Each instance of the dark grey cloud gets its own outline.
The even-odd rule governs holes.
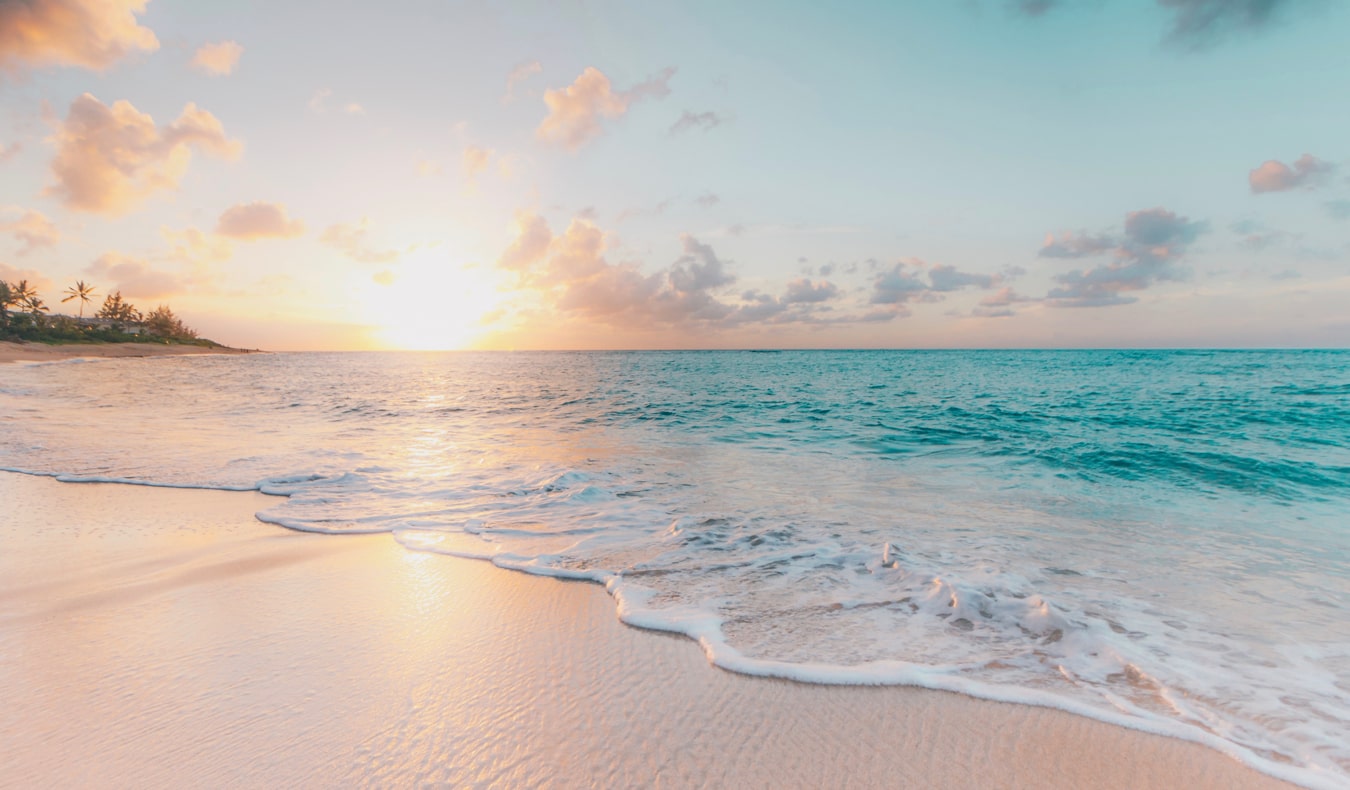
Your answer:
[[[1046,299],[1054,307],[1096,307],[1126,304],[1137,301],[1136,293],[1159,281],[1181,279],[1176,263],[1206,228],[1205,223],[1191,221],[1163,208],[1155,208],[1127,213],[1124,225],[1124,232],[1119,244],[1109,252],[1114,258],[1108,263],[1088,269],[1067,272],[1054,277],[1059,284],[1048,293]]]

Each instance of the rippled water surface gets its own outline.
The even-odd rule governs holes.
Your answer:
[[[257,355],[0,367],[0,467],[80,479],[261,490],[286,496],[258,516],[281,527],[320,532],[385,531],[410,549],[487,558],[501,566],[603,581],[627,622],[688,633],[727,669],[820,682],[903,682],[1058,707],[1210,744],[1267,771],[1313,785],[1350,783],[1350,352],[781,352]]]

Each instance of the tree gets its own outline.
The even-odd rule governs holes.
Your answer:
[[[6,281],[0,281],[0,328],[7,328],[9,323],[8,308],[17,304],[17,299],[11,286]]]
[[[91,301],[90,297],[94,294],[95,289],[91,286],[86,285],[83,281],[77,281],[75,285],[66,290],[67,296],[60,301],[63,303],[76,299],[80,300],[80,316],[82,319],[83,309],[85,304]]]
[[[107,295],[102,306],[96,314],[96,317],[120,323],[139,323],[143,320],[141,313],[130,303],[124,300],[119,290]]]
[[[144,322],[149,332],[153,335],[165,338],[192,339],[196,337],[196,333],[184,325],[168,306],[161,304],[145,316]]]

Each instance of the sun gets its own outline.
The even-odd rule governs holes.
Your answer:
[[[375,275],[361,289],[369,323],[376,327],[377,338],[385,348],[413,350],[454,350],[470,348],[483,333],[482,319],[497,308],[501,295],[494,273],[484,266],[456,262],[448,255],[433,249],[415,253],[393,270]]]

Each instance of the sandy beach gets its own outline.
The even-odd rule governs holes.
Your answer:
[[[216,354],[242,354],[255,352],[225,347],[208,347],[188,345],[145,343],[106,343],[96,344],[88,343],[57,345],[38,343],[0,341],[0,363],[13,362],[43,362],[79,358],[113,358]]]
[[[710,667],[693,641],[623,626],[604,590],[592,584],[526,576],[480,562],[409,552],[385,536],[315,536],[266,526],[251,516],[269,501],[264,495],[60,482],[0,473],[0,534],[6,548],[0,559],[0,786],[62,786],[594,786],[1287,787],[1202,746],[1127,730],[1063,713],[911,688],[826,687],[738,676]]]

